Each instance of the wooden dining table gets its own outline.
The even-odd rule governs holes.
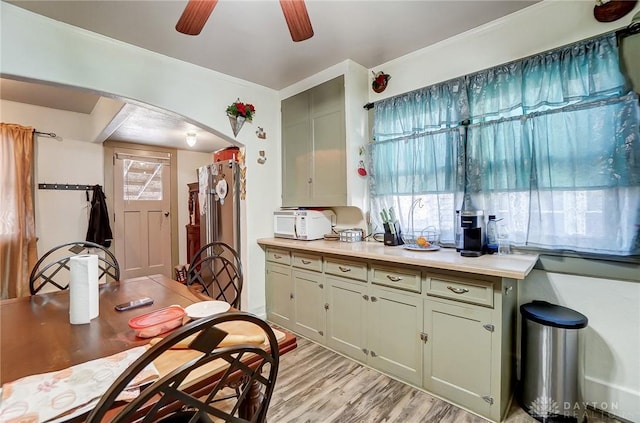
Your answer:
[[[105,357],[139,346],[148,344],[149,339],[138,338],[127,323],[132,317],[172,305],[186,306],[209,298],[192,290],[181,283],[162,275],[153,275],[104,284],[99,289],[99,316],[87,324],[73,325],[69,323],[69,291],[63,291],[0,301],[0,385],[26,376],[60,370],[92,360]],[[115,306],[141,297],[151,297],[154,301],[153,305],[121,312],[115,310]],[[280,355],[297,348],[296,337],[289,333],[281,331],[278,343]]]

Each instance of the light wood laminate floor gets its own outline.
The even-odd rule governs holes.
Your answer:
[[[298,337],[298,348],[282,356],[276,387],[269,408],[268,419],[269,423],[320,423],[393,422],[402,423],[425,422],[486,423],[486,420],[403,383],[397,381],[329,350],[302,337]],[[516,405],[512,405],[506,423],[536,423],[536,421]],[[589,411],[588,423],[615,423],[619,420],[606,417],[597,412]]]

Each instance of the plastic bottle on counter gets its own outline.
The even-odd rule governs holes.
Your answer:
[[[487,252],[490,254],[497,253],[498,249],[497,228],[496,217],[495,215],[489,215],[488,219],[487,228]]]

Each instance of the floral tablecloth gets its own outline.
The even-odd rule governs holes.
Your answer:
[[[83,363],[60,371],[28,376],[3,385],[0,396],[0,423],[19,423],[58,422],[63,421],[92,409],[95,404],[117,378],[127,367],[147,350],[144,345],[110,356]],[[128,389],[117,398],[123,400],[135,398],[138,394],[140,385],[155,379],[160,375],[154,365],[150,365],[129,385]]]

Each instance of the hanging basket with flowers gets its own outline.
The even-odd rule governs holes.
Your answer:
[[[255,108],[252,104],[240,102],[239,98],[238,100],[227,107],[226,112],[229,118],[232,128],[235,137],[238,134],[245,121],[251,122],[255,113]]]

